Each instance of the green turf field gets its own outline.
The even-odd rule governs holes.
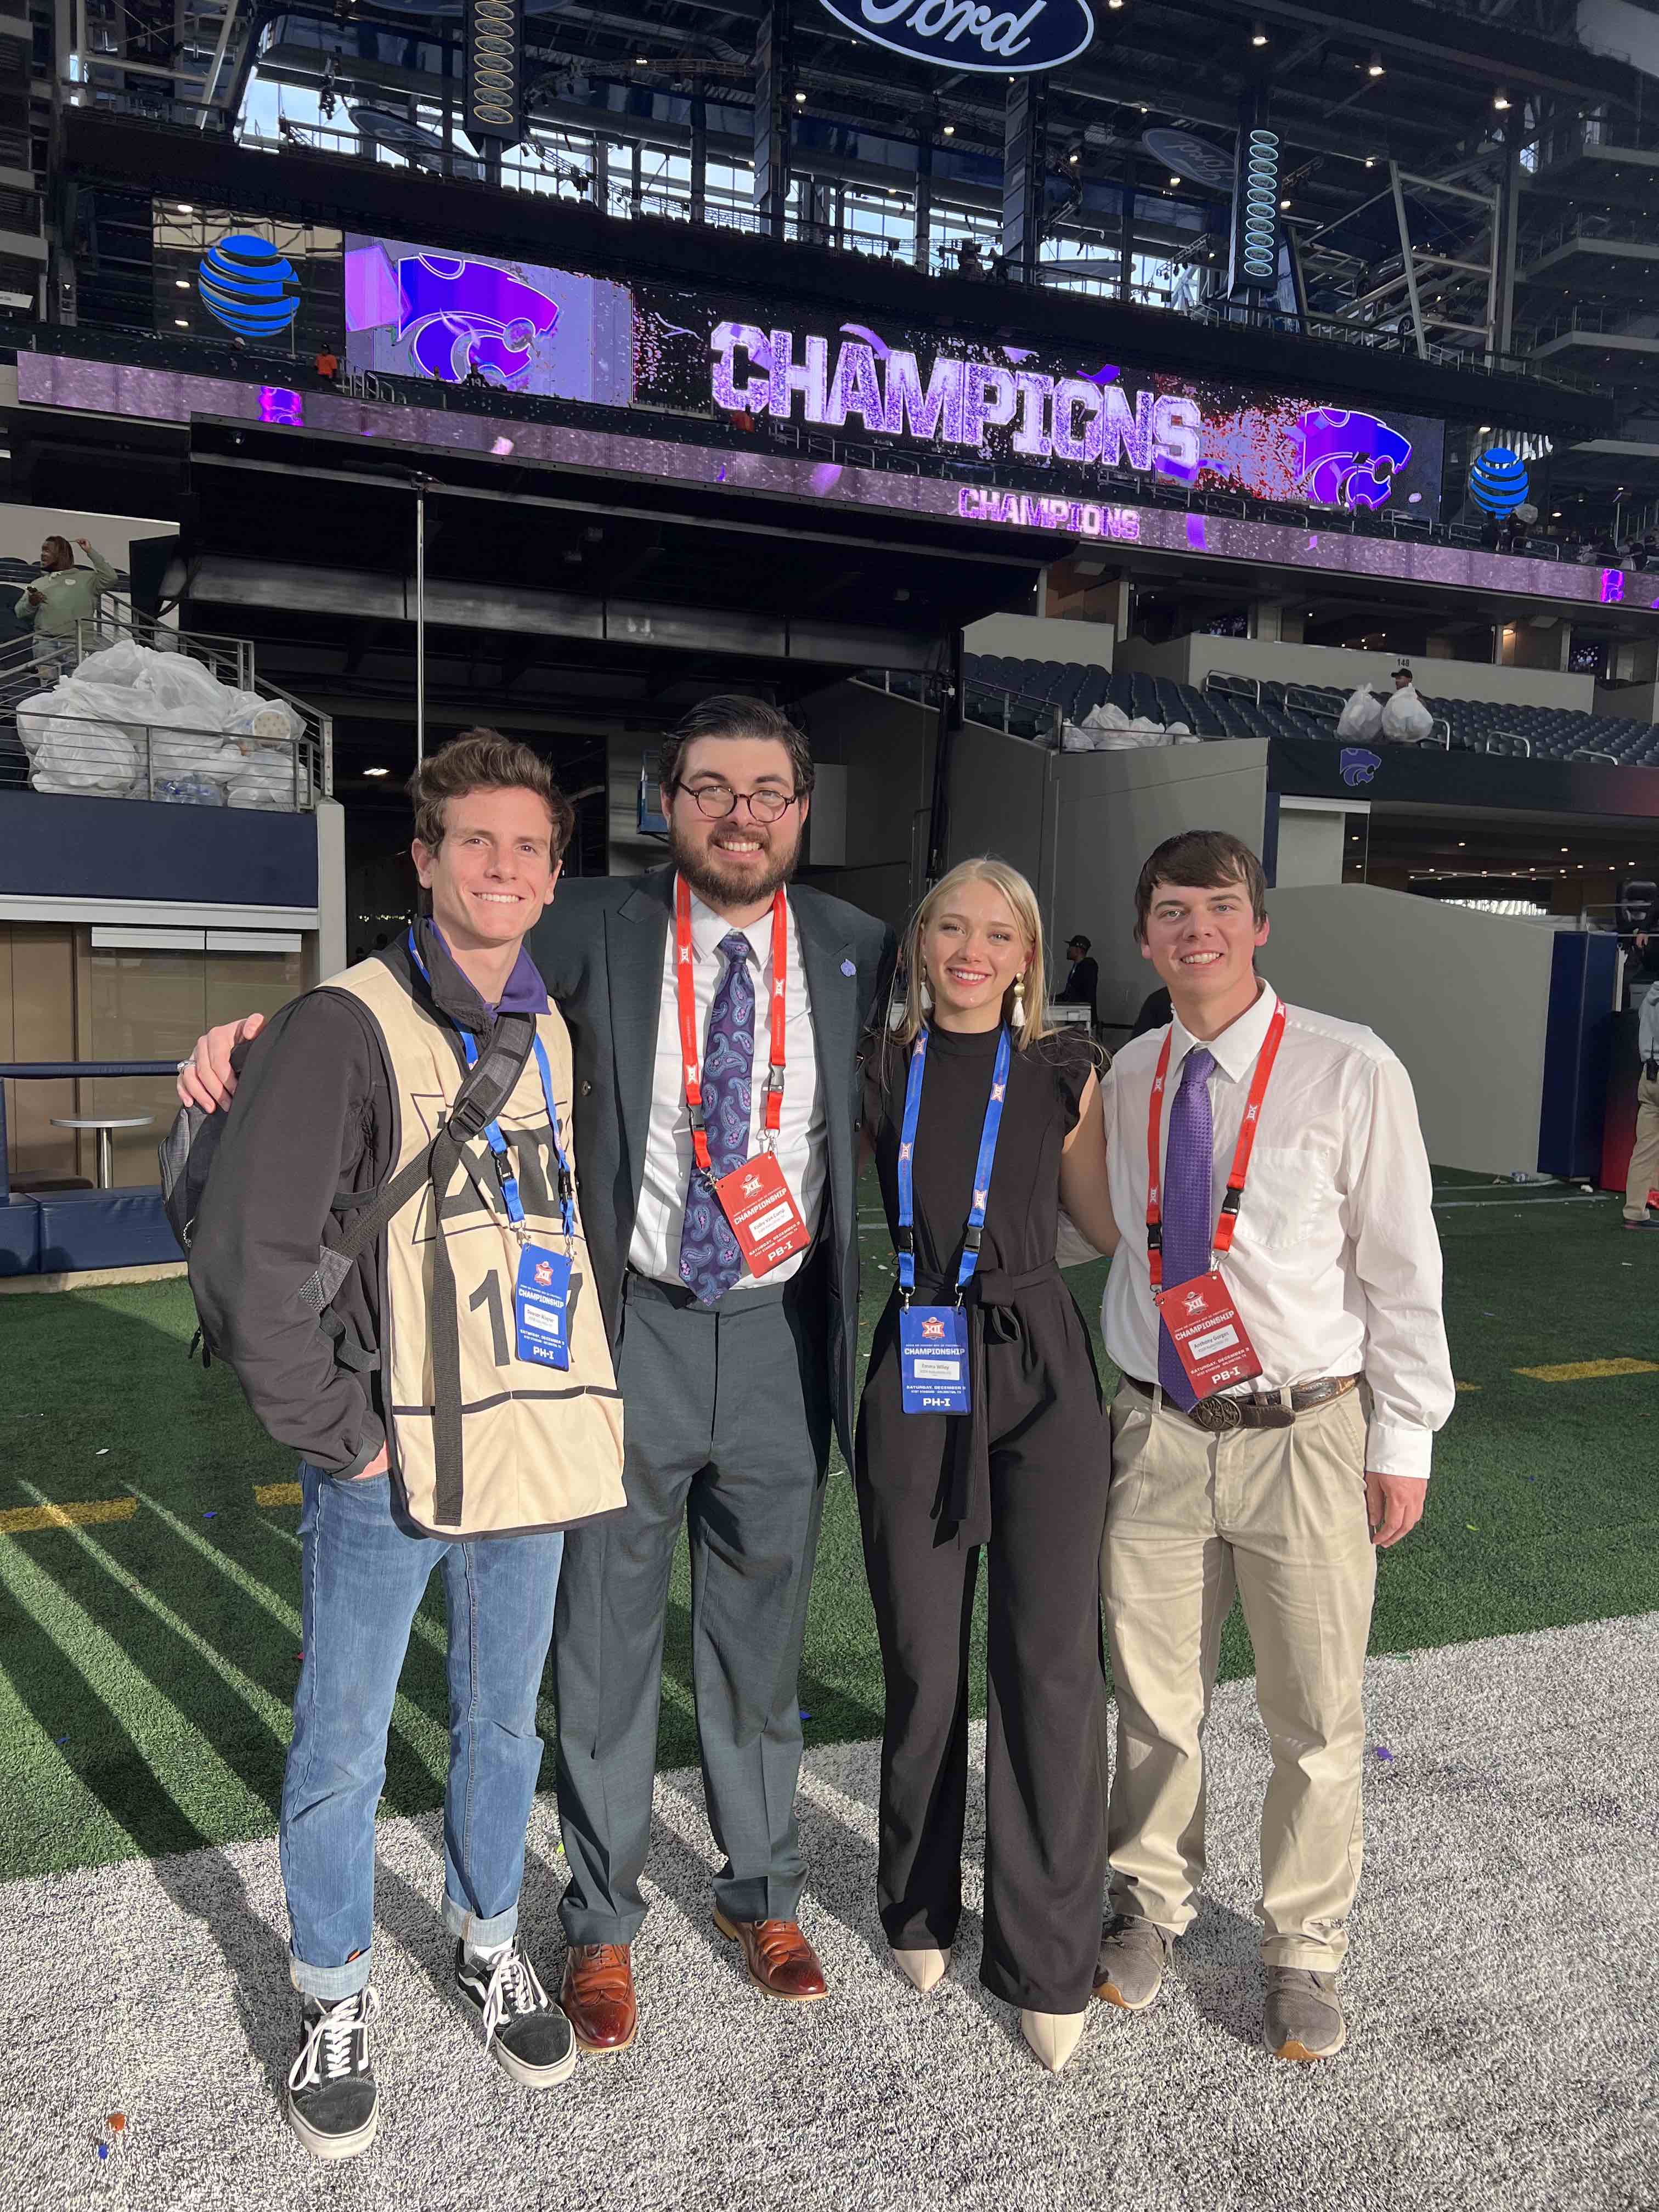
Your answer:
[[[272,1830],[299,1646],[296,1507],[256,1504],[253,1486],[293,1480],[293,1459],[256,1429],[227,1370],[204,1370],[185,1356],[194,1320],[183,1282],[0,1299],[0,1513],[49,1504],[137,1500],[130,1516],[0,1535],[0,1877],[29,1875],[258,1835]],[[1403,1650],[1659,1607],[1659,1506],[1650,1455],[1659,1370],[1547,1382],[1516,1372],[1544,1364],[1654,1359],[1659,1237],[1622,1233],[1617,1202],[1436,1174],[1459,1407],[1439,1448],[1425,1525],[1382,1564],[1372,1648]],[[832,1478],[801,1684],[809,1743],[868,1737],[880,1732],[881,1680],[850,1483],[839,1463]],[[410,1648],[389,1752],[386,1808],[413,1813],[439,1802],[445,1742],[442,1601],[434,1587]],[[660,1751],[665,1765],[694,1760],[684,1554],[671,1611]],[[865,1339],[890,1281],[885,1232],[868,1230]],[[1249,1672],[1249,1645],[1236,1615],[1223,1653],[1224,1674]],[[1103,1264],[1070,1278],[1085,1314],[1097,1317]]]

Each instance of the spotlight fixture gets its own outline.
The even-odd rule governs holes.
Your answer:
[[[387,776],[391,771],[382,765],[366,769],[363,772],[365,776],[370,778],[382,778]]]
[[[1495,93],[1492,104],[1495,110],[1500,112],[1507,112],[1510,106],[1510,101],[1506,91],[1501,88]]]
[[[1291,200],[1287,198],[1280,200],[1279,204],[1280,211],[1285,212],[1290,210],[1291,204]]]
[[[175,326],[182,328],[189,328],[187,318],[175,318]]]
[[[1366,155],[1364,166],[1368,169],[1374,167],[1376,160],[1375,155]]]
[[[180,203],[177,204],[178,212],[183,215],[192,215],[195,210],[192,204]]]
[[[522,136],[523,81],[523,0],[465,0],[464,23],[465,76],[462,127],[476,145],[482,138],[500,144],[516,143]]]
[[[948,138],[953,137],[956,132],[956,125],[951,122],[947,122],[942,125],[942,136]]]
[[[1253,47],[1259,48],[1265,47],[1268,42],[1268,35],[1264,23],[1258,20],[1253,26],[1250,43]]]
[[[1385,73],[1384,65],[1379,52],[1372,52],[1367,65],[1367,75],[1373,78],[1380,77]]]
[[[805,106],[807,99],[807,94],[804,90],[797,89],[793,95],[796,106]]]
[[[1120,11],[1125,3],[1125,0],[1107,0],[1108,9],[1114,12]]]
[[[175,288],[188,290],[189,287],[188,280],[180,278],[174,280]]]
[[[637,54],[635,58],[635,67],[642,68],[648,66],[648,57],[643,54]]]
[[[1069,164],[1075,165],[1080,163],[1081,155],[1080,149],[1074,147],[1069,150],[1066,159]]]
[[[1178,187],[1182,182],[1182,179],[1179,174],[1171,173],[1169,177],[1169,185],[1172,187]]]

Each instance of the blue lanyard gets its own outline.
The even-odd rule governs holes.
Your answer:
[[[957,1304],[976,1268],[1003,1108],[1006,1101],[1012,1054],[1010,1035],[1006,1024],[1001,1030],[975,1166],[973,1195],[957,1279]],[[925,1024],[920,1030],[911,1054],[897,1164],[898,1219],[898,1275],[903,1302],[908,1305],[916,1281],[914,1229],[914,1152],[924,1078],[928,1032]]]
[[[557,1165],[557,1181],[563,1233],[568,1242],[574,1238],[574,1177],[561,1139],[550,1069],[542,1039],[538,1032],[532,1038]],[[515,1230],[522,1230],[526,1217],[509,1151],[497,1121],[491,1121],[483,1131],[495,1163],[497,1176],[508,1221]],[[470,1071],[477,1062],[477,1046],[470,1032],[454,1023]],[[408,947],[414,963],[430,989],[430,975],[418,951],[412,927],[408,933]]]

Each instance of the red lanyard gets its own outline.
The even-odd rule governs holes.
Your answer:
[[[1276,1006],[1257,1058],[1255,1069],[1212,1243],[1212,1254],[1224,1256],[1230,1249],[1259,1123],[1260,1112],[1285,1026],[1285,1006],[1281,1000]],[[1148,1121],[1149,1192],[1146,1213],[1149,1268],[1155,1298],[1163,1287],[1162,1223],[1159,1158],[1163,1101],[1173,1037],[1173,1028],[1165,1036],[1152,1090]]]
[[[683,877],[676,877],[676,963],[678,1010],[685,1087],[696,1165],[706,1176],[714,1171],[703,1115],[699,1031],[696,1003],[690,886]],[[773,1151],[780,1131],[785,1070],[787,907],[785,891],[780,887],[773,903],[769,1065],[765,1097],[763,1152]]]

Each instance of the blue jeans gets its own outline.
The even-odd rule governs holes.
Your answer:
[[[374,1815],[385,1779],[387,1734],[413,1620],[433,1568],[441,1566],[447,1607],[450,1760],[445,1802],[446,1927],[480,1948],[507,1941],[516,1929],[526,1831],[543,1748],[536,1729],[537,1698],[550,1638],[564,1536],[554,1532],[448,1541],[416,1533],[394,1508],[389,1476],[341,1480],[302,1462],[301,1553],[303,1652],[280,1814],[281,1863],[291,1924],[290,1978],[301,1992],[329,2001],[354,1994],[369,1982],[373,1931]]]

